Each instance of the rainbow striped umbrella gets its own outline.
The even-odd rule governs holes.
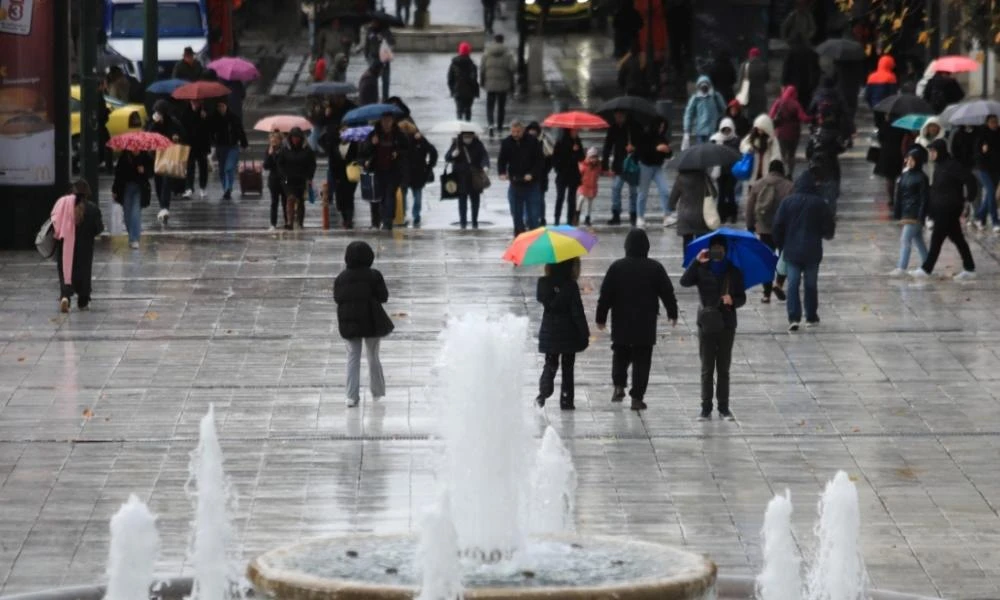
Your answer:
[[[597,238],[589,232],[569,225],[542,227],[521,234],[511,243],[502,258],[517,265],[535,265],[559,263],[585,255],[597,244]]]

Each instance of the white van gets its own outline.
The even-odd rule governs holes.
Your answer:
[[[184,47],[191,47],[203,64],[207,62],[209,47],[209,25],[205,0],[158,0],[158,28],[159,32],[158,55],[159,78],[169,77],[175,63],[182,59]],[[105,0],[104,29],[106,36],[105,50],[109,55],[109,63],[121,65],[127,74],[142,81],[143,36],[145,20],[143,0]]]

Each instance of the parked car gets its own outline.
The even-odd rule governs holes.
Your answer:
[[[115,98],[108,96],[103,97],[110,113],[107,126],[111,136],[132,131],[141,131],[145,125],[147,120],[147,112],[144,105],[125,103]],[[78,169],[79,161],[78,151],[79,144],[81,109],[81,90],[79,85],[72,85],[70,92],[72,161],[74,171]]]

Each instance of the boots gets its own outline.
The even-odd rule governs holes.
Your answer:
[[[629,218],[630,225],[631,227],[635,227],[637,223],[637,214],[633,212],[631,212]]]
[[[638,398],[633,398],[631,402],[631,410],[636,411],[646,410],[647,406],[642,399]]]
[[[606,222],[609,225],[620,225],[621,223],[620,215],[620,211],[612,211],[612,218]]]
[[[575,410],[574,398],[570,395],[566,394],[562,394],[560,398],[560,406],[561,410],[570,411]]]
[[[546,402],[546,398],[544,396],[540,395],[535,399],[536,405],[540,408],[544,408]]]
[[[613,393],[611,400],[612,403],[619,403],[624,401],[625,395],[625,391],[624,387],[620,387],[616,386]]]

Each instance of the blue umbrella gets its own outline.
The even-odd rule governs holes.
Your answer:
[[[915,131],[919,131],[930,117],[935,116],[928,114],[908,114],[894,121],[891,126],[906,130]]]
[[[152,85],[147,88],[147,91],[154,94],[161,94],[168,95],[173,93],[178,88],[190,82],[180,79],[168,79],[154,82]]]
[[[726,259],[739,269],[743,276],[745,289],[773,280],[778,258],[773,251],[753,234],[747,231],[727,228],[722,228],[693,240],[687,247],[684,254],[684,265],[685,269],[693,261],[701,250],[708,248],[712,239],[718,236],[723,237],[726,242]]]
[[[403,111],[397,106],[390,104],[370,104],[352,110],[346,113],[341,121],[343,125],[363,125],[376,120],[386,113],[390,113],[396,116],[402,115]]]

